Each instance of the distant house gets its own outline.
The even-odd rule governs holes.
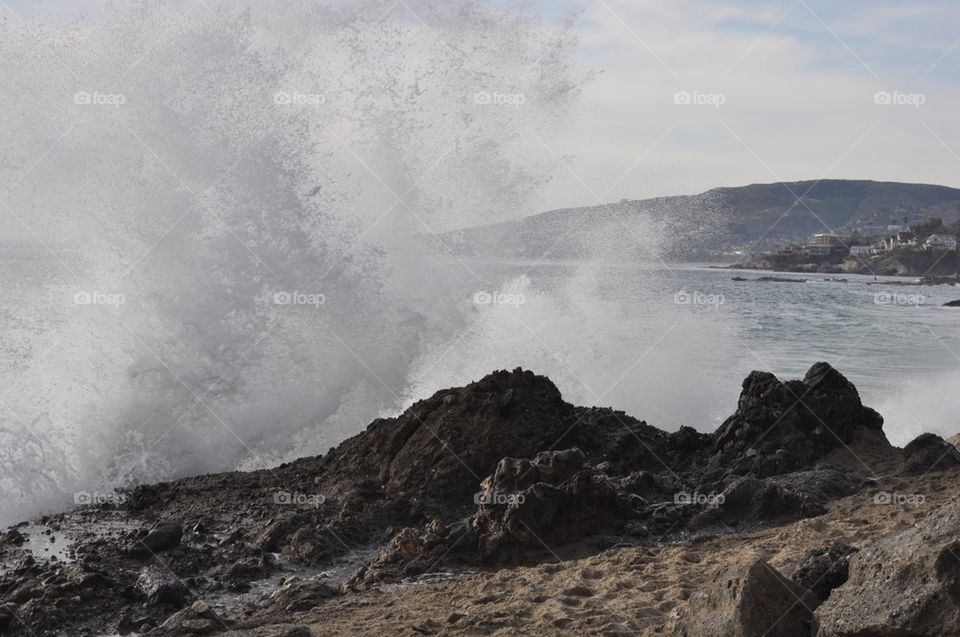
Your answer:
[[[783,247],[778,251],[778,254],[786,256],[793,256],[805,254],[803,247],[795,244],[791,244]]]
[[[814,256],[821,256],[844,255],[848,253],[847,245],[849,241],[849,237],[837,234],[833,232],[822,232],[814,235],[811,241],[804,246],[804,251],[807,255]]]
[[[914,233],[908,230],[904,231],[897,232],[896,238],[899,246],[913,246],[918,245],[918,241]]]
[[[833,232],[822,232],[814,234],[812,242],[808,245],[824,245],[828,246],[841,245],[847,245],[851,239],[847,236],[837,234]]]
[[[849,253],[852,256],[862,257],[863,256],[869,256],[873,251],[873,246],[861,245],[856,246],[851,246]]]
[[[810,256],[829,256],[835,252],[834,246],[808,244],[805,248],[805,253]]]
[[[894,235],[889,237],[883,241],[884,246],[882,251],[889,251],[901,247],[918,246],[918,241],[912,231],[899,231]]]
[[[931,234],[926,240],[923,246],[925,250],[955,250],[957,247],[957,240],[953,237],[946,235]]]

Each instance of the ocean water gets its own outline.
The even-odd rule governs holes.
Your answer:
[[[0,468],[7,497],[21,496],[28,511],[32,489],[41,484],[53,495],[40,510],[70,507],[77,493],[104,497],[113,486],[247,466],[256,455],[264,465],[323,450],[361,429],[375,416],[394,413],[442,388],[467,383],[495,369],[520,366],[552,377],[569,402],[614,407],[666,430],[688,425],[709,432],[734,410],[742,379],[753,369],[769,370],[784,378],[800,377],[814,361],[830,361],[856,384],[864,401],[885,415],[887,436],[900,445],[924,430],[950,435],[960,430],[955,418],[960,400],[952,390],[960,377],[960,310],[941,305],[960,296],[960,286],[899,286],[910,279],[850,275],[844,283],[823,275],[782,275],[805,283],[732,281],[735,276],[753,279],[771,273],[730,271],[686,264],[631,264],[551,262],[500,262],[424,256],[446,275],[449,285],[435,288],[433,302],[459,308],[457,325],[426,331],[394,387],[385,385],[392,372],[386,363],[357,357],[366,374],[359,383],[386,386],[378,399],[354,407],[350,418],[330,419],[322,402],[304,422],[279,423],[265,415],[257,428],[218,409],[216,419],[204,420],[188,405],[166,411],[158,420],[131,420],[106,430],[119,396],[132,396],[144,405],[171,404],[166,396],[134,395],[164,389],[165,382],[131,383],[130,373],[144,363],[134,357],[106,356],[95,340],[105,325],[122,334],[132,301],[78,303],[72,276],[80,271],[74,254],[35,248],[17,251],[0,260],[0,329],[3,462]],[[307,334],[349,328],[311,309],[297,326]],[[232,456],[196,448],[197,440],[250,451]],[[267,335],[260,345],[266,349],[284,346],[290,335]],[[82,464],[91,457],[129,459],[93,467]],[[263,409],[234,397],[235,413]],[[217,396],[196,398],[222,410]],[[174,376],[157,361],[152,373]],[[340,369],[323,370],[333,378],[318,383],[336,382]]]
[[[465,381],[493,368],[518,364],[550,375],[573,403],[610,405],[662,428],[675,429],[684,424],[709,432],[734,410],[743,378],[752,370],[768,370],[783,378],[801,378],[812,363],[827,360],[857,385],[863,401],[885,415],[887,436],[901,446],[925,430],[948,436],[960,432],[960,423],[954,415],[960,403],[952,389],[960,379],[960,312],[942,304],[960,298],[960,285],[906,286],[913,278],[854,275],[777,274],[806,283],[734,281],[734,277],[754,279],[776,273],[728,270],[688,264],[491,263],[464,262],[488,282],[502,281],[503,305],[478,305],[481,320],[440,361],[433,364],[414,394],[422,394],[445,378]],[[510,304],[510,294],[522,297],[522,303]]]

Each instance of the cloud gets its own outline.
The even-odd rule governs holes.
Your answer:
[[[786,2],[760,7],[748,1],[730,2],[601,0],[578,23],[582,45],[579,61],[586,68],[603,71],[585,90],[578,126],[550,145],[558,152],[572,157],[567,167],[579,177],[554,181],[541,203],[544,208],[591,203],[626,172],[605,200],[700,191],[717,185],[827,177],[934,182],[960,186],[955,154],[960,154],[956,108],[960,91],[940,73],[923,73],[951,45],[939,22],[956,11],[939,3],[925,3],[906,12],[889,3],[854,2],[840,10],[824,2]],[[921,108],[873,103],[877,90],[924,95]],[[704,104],[675,104],[676,92],[699,93]],[[935,42],[917,43],[918,38],[900,38],[903,30],[930,34]],[[960,46],[941,60],[944,69],[956,67]],[[704,95],[721,95],[721,107],[713,107]],[[885,49],[894,41],[907,51]]]

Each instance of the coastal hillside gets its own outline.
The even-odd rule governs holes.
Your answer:
[[[587,207],[553,210],[519,220],[466,229],[438,236],[442,249],[480,256],[533,259],[634,258],[655,254],[690,258],[739,249],[757,243],[756,249],[765,249],[830,229],[842,231],[871,233],[892,223],[915,223],[934,216],[948,223],[960,220],[960,189],[935,185],[859,180],[826,180],[786,182],[717,188],[698,194],[616,202]]]

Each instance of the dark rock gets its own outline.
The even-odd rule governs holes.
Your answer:
[[[172,615],[158,627],[158,632],[162,635],[203,635],[221,632],[227,628],[224,621],[211,609],[207,603],[201,600],[197,600],[190,606]]]
[[[810,637],[814,624],[813,613],[799,601],[804,591],[760,558],[747,556],[727,570],[722,571],[707,585],[694,593],[679,610],[670,633],[677,637],[760,637],[766,635],[782,637]]]
[[[698,514],[691,519],[688,525],[692,530],[700,530],[719,526],[729,530],[733,528],[749,528],[767,522],[783,523],[820,515],[826,512],[825,508],[806,496],[795,493],[776,484],[769,480],[761,480],[750,477],[743,477],[736,480],[712,501],[715,505]]]
[[[744,381],[737,411],[723,423],[714,436],[714,453],[708,464],[708,471],[719,477],[727,473],[765,477],[808,468],[832,449],[851,442],[859,430],[881,431],[883,421],[879,414],[861,403],[857,389],[844,377],[827,363],[817,363],[810,368],[803,380],[782,382],[768,372],[752,372]]]
[[[471,522],[478,536],[481,560],[499,562],[516,560],[524,549],[544,550],[544,543],[560,543],[594,534],[622,520],[621,505],[614,483],[605,475],[591,468],[584,468],[584,454],[576,448],[562,451],[541,453],[533,460],[502,459],[494,473],[482,483],[478,497],[479,507]]]
[[[470,509],[478,478],[489,474],[503,457],[531,457],[561,441],[573,421],[573,407],[564,401],[555,385],[545,377],[518,369],[512,372],[498,371],[464,387],[439,392],[430,398],[417,402],[396,419],[375,420],[363,434],[345,441],[328,456],[325,469],[328,478],[371,479],[384,486],[385,493],[431,502],[458,503]]]
[[[148,604],[152,605],[163,604],[180,608],[186,603],[189,593],[182,581],[167,568],[151,565],[141,571],[136,583],[137,590],[145,596]]]
[[[944,307],[960,307],[960,300],[952,300],[954,301],[949,301],[943,304]]]
[[[957,635],[960,622],[960,503],[955,500],[940,508],[914,527],[885,538],[850,557],[848,582],[834,590],[817,612],[824,636],[845,637],[880,635],[887,637],[911,637],[919,635]]]
[[[0,539],[0,543],[15,546],[21,546],[26,542],[26,538],[17,528],[10,528]]]
[[[290,612],[297,612],[309,610],[329,599],[340,595],[339,591],[328,584],[316,579],[305,580],[293,576],[269,596],[269,603]]]
[[[12,608],[8,604],[0,605],[0,631],[5,631],[13,625],[16,621],[15,614]]]
[[[45,589],[41,582],[35,579],[28,579],[19,584],[13,591],[6,595],[6,599],[16,604],[21,604],[33,599],[43,596]]]
[[[135,557],[148,557],[174,548],[179,545],[183,535],[182,524],[170,521],[161,523],[152,529],[142,538],[133,543],[127,550],[128,554]]]
[[[847,472],[829,467],[819,466],[811,470],[796,472],[774,476],[767,479],[772,483],[782,487],[797,494],[805,496],[817,504],[823,505],[835,499],[852,495],[860,490],[867,483],[862,479]]]
[[[437,521],[432,521],[421,530],[410,528],[404,528],[392,538],[369,565],[362,568],[344,585],[346,589],[356,591],[368,589],[374,585],[384,582],[398,581],[406,577],[421,575],[431,568],[438,566],[443,558],[456,558],[460,552],[475,552],[477,543],[475,534],[468,526],[463,525],[455,529],[449,530]]]
[[[829,598],[832,591],[846,582],[848,578],[849,557],[857,552],[856,548],[842,542],[832,541],[826,546],[809,551],[791,579],[810,594],[804,598],[804,602],[809,608],[814,609],[822,602]]]
[[[934,433],[923,433],[904,447],[905,464],[902,474],[907,475],[921,475],[934,471],[940,471],[960,468],[960,452],[956,447]]]

